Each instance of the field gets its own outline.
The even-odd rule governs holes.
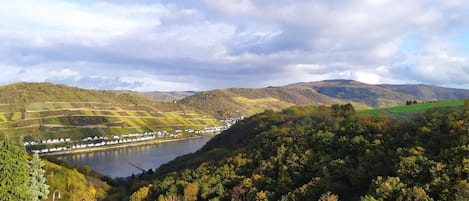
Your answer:
[[[383,114],[392,114],[397,115],[410,113],[421,112],[431,108],[438,107],[454,107],[463,106],[464,104],[464,100],[448,100],[446,101],[441,101],[429,103],[416,104],[410,105],[398,106],[386,108],[378,108],[366,110],[358,110],[357,113],[362,114],[368,114],[372,115]]]
[[[129,105],[112,103],[88,102],[41,102],[39,103],[32,103],[25,106],[25,111],[22,112],[7,110],[0,111],[0,135],[15,136],[22,136],[29,140],[70,137],[75,140],[90,136],[107,136],[134,133],[140,133],[149,131],[170,130],[190,128],[199,129],[209,126],[216,126],[221,125],[221,122],[192,110],[180,111],[160,111],[150,106],[142,105]]]

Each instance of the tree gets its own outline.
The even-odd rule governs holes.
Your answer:
[[[317,201],[337,201],[339,200],[337,195],[333,194],[332,194],[329,192],[322,194],[319,200]]]
[[[28,164],[27,153],[23,145],[18,142],[8,139],[0,142],[0,201],[14,201],[35,200],[32,192],[29,187],[30,181],[29,173],[30,173]]]
[[[39,200],[47,198],[47,197],[49,193],[49,187],[46,183],[46,179],[44,176],[45,172],[43,168],[44,164],[37,153],[35,153],[32,158],[30,162],[30,187],[32,191],[34,200]]]
[[[196,182],[188,184],[184,190],[184,201],[196,201],[197,199],[199,184]]]
[[[130,201],[141,201],[145,200],[145,199],[148,195],[150,191],[150,188],[148,186],[140,188],[138,191],[137,191],[132,194],[130,198]]]

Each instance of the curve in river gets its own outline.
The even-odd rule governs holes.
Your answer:
[[[137,166],[146,170],[150,169],[154,169],[165,163],[170,161],[179,156],[196,151],[204,145],[211,137],[207,137],[195,138],[158,144],[129,147],[125,147],[95,152],[57,156],[57,159],[62,160],[74,165],[84,166],[87,165],[92,169],[106,175],[113,177],[126,177],[135,174],[141,173],[141,171],[129,164],[129,162]]]

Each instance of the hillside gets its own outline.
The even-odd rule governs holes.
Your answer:
[[[379,85],[379,86],[390,89],[396,91],[409,94],[414,95],[418,97],[422,100],[427,100],[425,101],[433,100],[454,99],[469,98],[469,90],[454,89],[435,86],[418,84],[419,85]]]
[[[355,115],[353,108],[348,105],[330,107],[291,107],[280,113],[269,111],[255,115],[238,123],[230,129],[212,139],[199,152],[180,157],[156,170],[157,178],[152,185],[144,187],[133,194],[134,200],[199,200],[291,200],[295,201],[310,200],[361,200],[365,201],[382,200],[467,200],[469,196],[469,149],[468,128],[466,122],[469,118],[469,108],[460,107],[432,109],[426,112],[400,119],[384,115],[373,116],[367,115]]]
[[[143,93],[144,97],[157,101],[171,102],[174,101],[182,99],[195,94],[198,92],[190,91],[180,91],[160,92],[156,91],[154,92],[145,92]]]
[[[76,140],[86,137],[101,136],[106,136],[153,131],[192,128],[202,128],[206,126],[213,126],[220,125],[220,122],[185,105],[167,102],[156,102],[152,100],[122,92],[117,93],[108,91],[89,90],[48,83],[18,83],[0,87],[0,135],[13,136],[17,137],[22,136],[27,140],[33,140],[59,138],[69,138]]]
[[[408,100],[427,101],[437,99],[441,100],[448,99],[461,99],[469,97],[469,90],[444,88],[424,85],[372,85],[350,80],[329,80],[328,81],[297,83],[279,87],[273,87],[249,89],[236,88],[222,89],[203,92],[181,99],[180,103],[197,108],[213,115],[230,117],[242,115],[249,116],[267,109],[280,110],[293,105],[327,105],[345,103],[351,103],[358,109],[380,108],[394,106],[403,105]]]
[[[314,90],[301,87],[269,87],[267,88],[250,89],[238,88],[233,88],[216,90],[201,92],[178,101],[179,103],[187,105],[209,113],[218,117],[230,117],[243,115],[245,116],[249,116],[269,109],[277,111],[294,105],[305,105],[309,104],[320,105],[326,105],[340,103],[345,103],[346,101],[327,96],[319,93]],[[354,103],[360,108],[369,108],[369,106],[358,103]]]
[[[83,200],[87,201],[98,200],[102,200],[108,196],[108,191],[110,191],[111,187],[109,184],[104,181],[100,180],[100,176],[96,177],[90,175],[86,175],[74,168],[69,167],[63,164],[57,164],[46,160],[44,165],[46,182],[49,186],[50,193],[47,199],[42,199],[45,201],[52,201],[53,195],[52,195],[55,191],[59,192],[61,196],[61,200]]]
[[[293,88],[305,88],[312,89],[316,91],[321,94],[343,100],[352,101],[363,103],[369,106],[374,107],[386,107],[398,105],[403,104],[407,100],[411,100],[416,99],[420,100],[420,98],[407,94],[402,93],[381,87],[380,86],[367,84],[351,80],[330,80],[326,81],[304,83],[301,83],[289,85],[286,87]]]

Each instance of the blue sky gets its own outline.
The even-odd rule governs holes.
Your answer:
[[[469,89],[469,3],[463,0],[393,0],[351,0],[347,1],[327,0],[286,0],[220,0],[152,1],[124,0],[102,1],[6,0],[0,2],[0,85],[22,81],[59,83],[86,88],[105,89],[126,89],[143,91],[202,90],[230,87],[260,87],[282,85],[290,83],[331,79],[352,79],[372,84],[381,83],[395,84],[420,83]]]

